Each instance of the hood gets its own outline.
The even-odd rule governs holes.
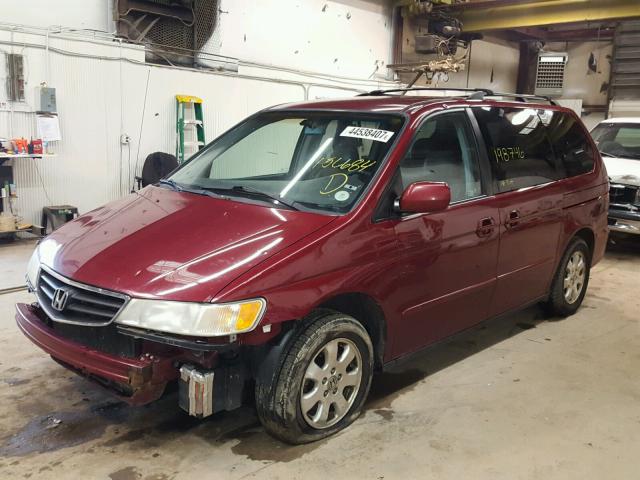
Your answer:
[[[609,177],[612,183],[616,183],[635,186],[640,186],[640,160],[634,159],[617,158],[602,156]]]
[[[266,206],[179,192],[157,187],[147,187],[142,191],[96,209],[61,227],[40,243],[41,262],[59,273],[80,282],[124,293],[134,297],[200,302],[209,300],[232,280],[269,257],[334,220],[332,216],[273,208]]]

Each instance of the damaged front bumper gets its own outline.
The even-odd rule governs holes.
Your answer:
[[[37,305],[17,304],[15,318],[20,329],[30,340],[63,366],[103,386],[120,399],[132,405],[140,405],[149,403],[161,397],[169,382],[180,381],[180,406],[191,414],[197,416],[206,416],[221,410],[230,410],[241,406],[247,375],[245,364],[240,355],[235,355],[233,361],[222,361],[217,352],[211,348],[198,351],[178,347],[174,344],[166,344],[139,339],[145,346],[140,353],[134,357],[109,353],[87,346],[65,337],[48,325],[50,321]],[[205,379],[207,388],[200,388],[199,381]]]
[[[608,216],[608,222],[610,231],[634,234],[640,234],[640,185],[628,184],[611,182],[609,194],[610,200]]]
[[[610,231],[640,235],[640,208],[635,211],[628,209],[623,210],[611,208],[608,215],[608,222]]]
[[[16,322],[26,337],[64,366],[95,381],[108,388],[120,398],[128,403],[136,405],[152,402],[161,396],[168,382],[176,378],[178,373],[172,366],[173,358],[159,358],[147,355],[135,359],[107,354],[66,339],[45,324],[42,318],[43,312],[32,305],[16,304]]]

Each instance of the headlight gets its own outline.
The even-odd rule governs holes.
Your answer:
[[[254,329],[260,320],[266,308],[266,303],[264,299],[255,299],[235,303],[221,304],[209,304],[167,301],[139,299],[131,299],[117,317],[115,322],[124,325],[190,336],[213,337],[248,332]]]
[[[36,285],[37,277],[39,272],[41,261],[40,263],[39,247],[36,247],[28,263],[27,267],[26,276],[26,280],[30,289],[35,289]]]

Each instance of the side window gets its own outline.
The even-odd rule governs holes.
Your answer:
[[[570,114],[563,112],[556,112],[545,109],[540,116],[543,122],[547,127],[547,131],[555,154],[564,170],[564,176],[569,177],[580,175],[592,171],[594,166],[594,153],[591,145],[587,138],[584,130],[577,120]]]
[[[459,201],[480,196],[482,193],[478,160],[473,134],[467,116],[465,112],[453,112],[434,116],[426,120],[417,133],[410,149],[400,165],[400,172],[403,188],[414,182],[423,181],[446,182],[451,190],[452,202]]]
[[[556,165],[556,160],[547,137],[545,128],[536,110],[528,108],[479,107],[473,109],[484,138],[493,176],[497,186],[498,192],[506,192],[523,188],[547,183],[558,179],[562,176]]]

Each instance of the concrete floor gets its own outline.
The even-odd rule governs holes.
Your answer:
[[[25,240],[21,239],[13,242],[5,243],[0,243],[0,290],[17,288],[25,286],[25,274],[27,265],[33,251],[37,243],[38,239],[31,239]]]
[[[129,408],[112,400],[97,388],[61,368],[25,339],[14,326],[12,305],[30,298],[23,292],[0,296],[0,449],[0,478],[155,480],[203,478],[302,478],[306,479],[347,478],[387,479],[404,478],[498,479],[637,478],[640,443],[640,314],[640,241],[636,240],[611,248],[605,260],[593,270],[589,292],[579,313],[563,321],[546,321],[537,307],[486,324],[432,349],[398,371],[376,376],[365,414],[346,431],[330,439],[307,446],[289,447],[266,436],[250,406],[198,422],[182,413],[171,396],[149,407]]]

